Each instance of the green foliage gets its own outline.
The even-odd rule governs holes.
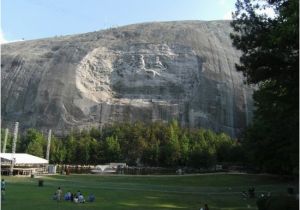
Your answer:
[[[116,162],[120,161],[121,153],[120,145],[118,141],[118,138],[116,137],[110,136],[112,137],[107,137],[104,142],[102,148],[104,152],[104,155],[106,162]]]
[[[56,138],[52,135],[51,141],[50,154],[50,162],[59,163],[63,163],[66,157],[67,150],[66,150],[65,146],[62,141]]]
[[[34,129],[28,129],[23,143],[26,148],[26,150],[25,151],[30,154],[44,158],[44,154],[45,154],[44,148],[46,143],[46,141],[44,138],[42,133]]]
[[[35,155],[36,156],[43,157],[43,149],[41,143],[38,141],[34,140],[30,142],[27,148],[26,152],[29,154]]]
[[[170,125],[167,129],[167,137],[165,143],[165,144],[162,148],[162,149],[161,153],[164,154],[165,160],[165,165],[170,166],[174,165],[178,165],[179,162],[181,158],[181,153],[179,139],[179,132],[180,130],[177,122],[176,121],[172,121]]]
[[[220,162],[225,162],[226,160],[230,162],[238,159],[242,160],[242,154],[238,155],[235,153],[241,150],[241,146],[236,143],[238,142],[233,141],[229,136],[224,133],[222,133],[218,135],[217,138],[218,143],[216,144],[217,158]],[[235,156],[236,154],[236,158]]]
[[[89,147],[90,158],[89,163],[92,164],[96,164],[100,162],[99,160],[100,154],[100,144],[96,139],[92,138],[91,137],[89,146],[90,148]]]
[[[185,165],[183,166],[187,165],[187,164],[189,160],[190,144],[189,140],[186,134],[185,133],[181,136],[180,143],[180,150],[181,152],[180,165]]]
[[[75,163],[76,151],[76,141],[73,133],[70,133],[65,139],[64,143],[65,143],[66,152],[65,157],[65,163],[69,164],[74,163]],[[51,156],[51,151],[50,154]]]
[[[100,139],[101,138],[101,134],[100,130],[93,127],[89,132],[91,137],[95,139]]]
[[[217,134],[210,130],[200,129],[188,130],[180,127],[177,121],[173,121],[168,124],[157,122],[150,124],[145,124],[138,122],[133,124],[123,123],[107,126],[101,131],[94,128],[90,130],[74,131],[64,137],[57,138],[52,134],[50,153],[50,163],[73,164],[102,164],[110,162],[125,162],[130,165],[161,166],[171,167],[182,166],[189,166],[199,168],[211,168],[218,162],[240,162],[240,156],[242,156],[241,147],[232,139],[227,135],[223,133]],[[23,150],[42,157],[46,150],[46,142],[41,133],[33,129],[29,129],[24,137],[22,137],[22,146]]]
[[[299,25],[299,0],[280,0],[264,1],[266,7],[272,8],[277,15],[273,18],[260,14],[255,11],[263,8],[262,4],[258,4],[251,0],[238,0],[236,4],[237,9],[232,24],[235,33],[230,35],[234,45],[243,53],[240,59],[240,64],[236,66],[238,70],[243,72],[249,84],[256,84],[258,88],[253,95],[256,108],[253,123],[246,132],[244,143],[248,152],[248,159],[262,170],[275,173],[279,173],[290,174],[294,172],[298,173],[299,135]]]

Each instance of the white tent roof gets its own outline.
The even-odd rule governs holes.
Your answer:
[[[0,153],[0,157],[1,159],[5,159],[9,161],[12,161],[13,158],[15,158],[15,164],[48,164],[48,160],[35,156],[29,154],[21,153],[14,153],[16,154],[8,153]]]

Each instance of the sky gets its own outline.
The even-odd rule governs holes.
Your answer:
[[[231,18],[231,12],[235,10],[235,0],[1,0],[1,24],[0,41],[1,43],[35,39],[57,36],[90,32],[113,27],[145,22],[184,20],[218,20]]]

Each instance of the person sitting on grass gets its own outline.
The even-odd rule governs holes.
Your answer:
[[[74,203],[78,203],[78,197],[76,195],[73,200],[74,200]]]
[[[88,201],[90,202],[94,202],[95,201],[95,197],[93,193],[91,193],[88,197]]]
[[[69,199],[70,201],[70,198],[68,193],[69,192],[65,193],[64,198],[64,200],[68,201]]]
[[[79,194],[78,199],[79,203],[84,203],[85,201],[84,197],[80,192],[80,196]]]
[[[71,193],[70,197],[70,201],[73,202],[74,201],[74,197],[75,197],[73,193]]]
[[[52,197],[53,200],[57,200],[57,196],[56,192],[55,192]]]

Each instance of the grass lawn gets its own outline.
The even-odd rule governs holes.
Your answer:
[[[44,181],[44,187],[38,187],[38,178],[3,177],[6,181],[6,192],[5,199],[1,205],[3,210],[96,210],[121,209],[119,210],[134,209],[189,209],[199,210],[206,202],[212,210],[231,210],[256,209],[256,199],[250,199],[244,200],[241,195],[241,191],[246,191],[250,186],[254,186],[257,193],[268,192],[275,194],[285,194],[290,184],[269,176],[250,175],[218,174],[209,174],[205,175],[164,176],[138,176],[116,175],[78,175],[62,176],[58,175],[41,177]],[[59,185],[62,188],[64,193],[69,190],[74,193],[80,190],[86,198],[90,192],[95,194],[96,198],[95,202],[91,203],[77,204],[66,201],[57,202],[52,200],[52,196]]]

